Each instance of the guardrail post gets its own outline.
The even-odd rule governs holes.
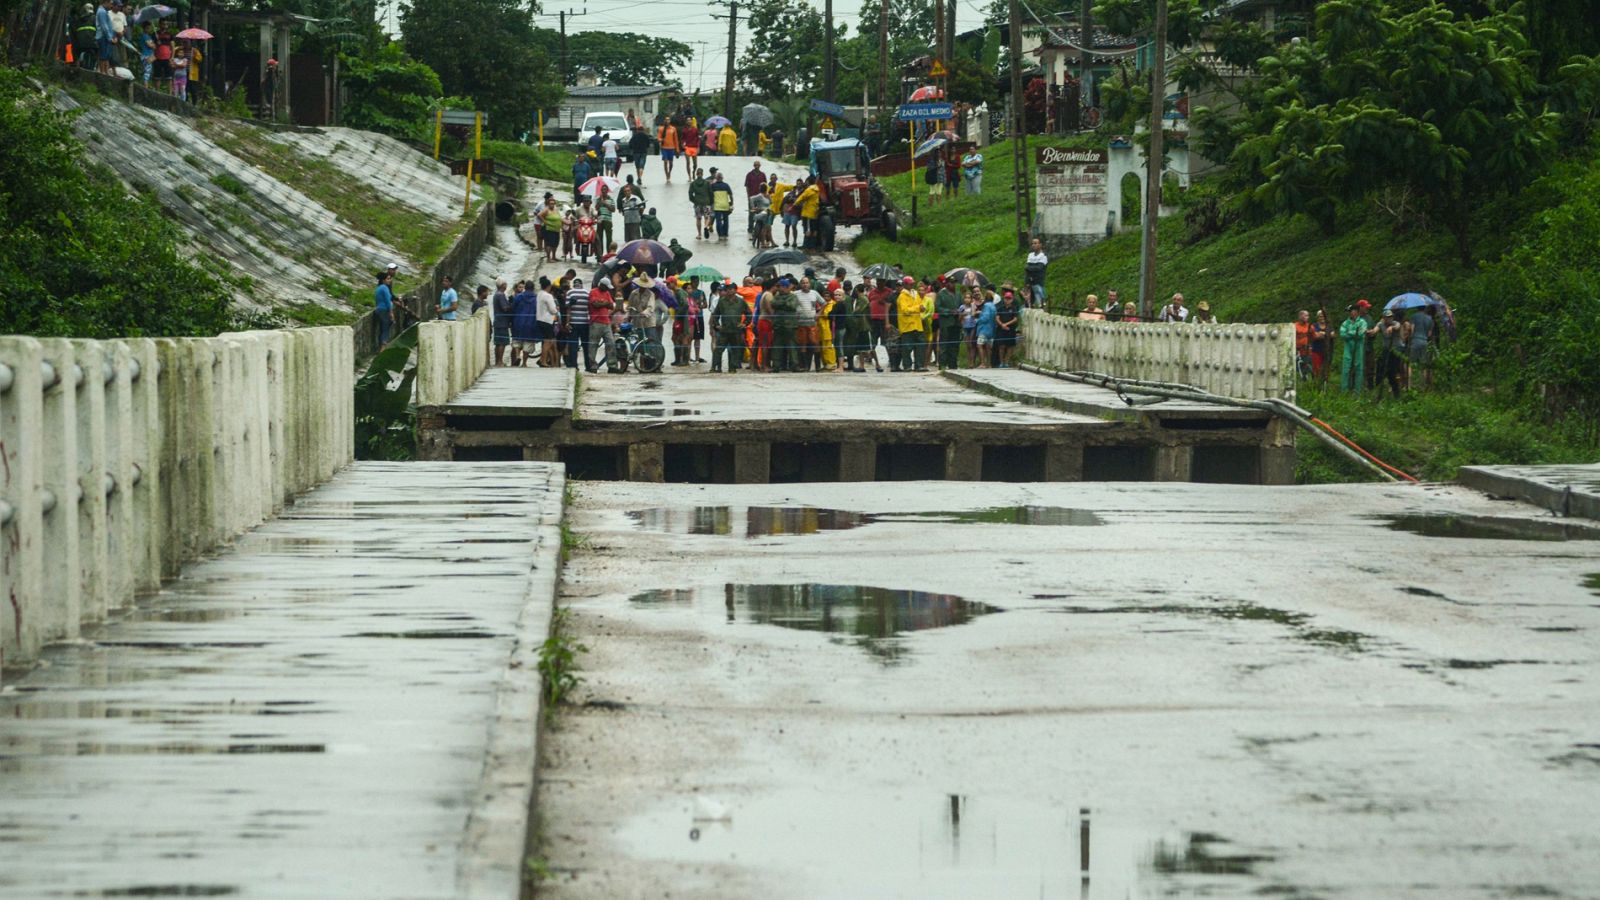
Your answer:
[[[161,581],[164,524],[161,508],[161,486],[164,445],[159,398],[160,365],[157,342],[149,339],[132,339],[125,342],[129,350],[130,366],[137,369],[129,371],[129,447],[134,473],[124,499],[129,509],[130,559],[134,591],[143,592],[158,589]]]
[[[77,487],[79,495],[77,510],[80,586],[78,622],[73,623],[73,636],[79,622],[102,620],[110,605],[106,529],[106,493],[104,376],[105,354],[102,342],[90,340],[73,340],[76,389],[75,417],[77,436]]]
[[[49,448],[42,456],[43,515],[42,546],[50,549],[44,556],[41,581],[48,586],[47,600],[41,605],[38,637],[43,642],[77,636],[80,611],[80,580],[78,510],[78,474],[76,410],[77,395],[73,347],[66,339],[41,340],[42,362],[49,365],[53,377],[43,386],[40,449]]]
[[[127,604],[135,594],[135,538],[132,527],[131,492],[133,488],[135,465],[133,441],[132,400],[132,353],[124,341],[104,341],[102,347],[109,367],[104,385],[104,404],[105,466],[108,477],[105,498],[105,540],[108,567],[106,571],[108,608],[116,608]]]
[[[56,447],[47,445],[42,406],[42,349],[39,341],[27,337],[4,337],[0,339],[0,364],[8,369],[9,388],[0,391],[0,488],[0,667],[34,658],[41,647],[47,539],[42,511],[43,466]],[[52,557],[58,548],[50,546]]]

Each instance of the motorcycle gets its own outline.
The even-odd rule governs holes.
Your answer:
[[[597,248],[597,222],[591,215],[579,215],[575,231],[575,239],[581,262],[586,263],[589,256],[599,256]]]

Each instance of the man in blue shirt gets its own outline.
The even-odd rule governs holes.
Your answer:
[[[447,275],[442,278],[443,289],[440,294],[437,310],[441,320],[452,321],[457,320],[458,297],[451,277]]]
[[[386,271],[379,276],[379,282],[375,291],[374,299],[375,303],[375,315],[379,328],[379,350],[388,343],[391,337],[393,322],[392,311],[393,307],[392,272]]]
[[[95,13],[97,52],[97,71],[101,74],[110,75],[115,36],[111,15],[111,0],[101,0]]]

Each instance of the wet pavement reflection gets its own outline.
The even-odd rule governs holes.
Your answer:
[[[1600,540],[1600,527],[1568,521],[1503,517],[1417,514],[1379,519],[1391,530],[1402,531],[1426,537],[1555,542],[1579,540],[1585,541]]]
[[[952,595],[856,585],[804,584],[725,584],[720,590],[727,623],[741,621],[837,635],[860,646],[885,664],[901,661],[907,650],[900,638],[911,632],[964,624],[979,616],[1003,611],[996,607]],[[695,589],[657,589],[636,594],[629,600],[640,605],[693,605],[697,598],[711,593]]]
[[[672,862],[780,866],[804,873],[796,885],[806,897],[1030,897],[1120,900],[1135,896],[1183,896],[1293,889],[1263,883],[1256,868],[1273,860],[1271,855],[1233,846],[1221,837],[1201,832],[1146,830],[1080,808],[1043,802],[952,794],[883,795],[794,789],[769,792],[747,799],[701,795],[633,818],[619,831],[623,843],[642,857]]]
[[[1048,506],[1019,505],[954,511],[918,511],[898,513],[865,513],[849,510],[803,506],[752,506],[744,509],[742,535],[749,538],[782,535],[801,535],[852,529],[878,523],[996,524],[1039,526],[1095,526],[1105,524],[1100,517],[1088,510]],[[627,514],[642,528],[674,534],[707,535],[734,535],[741,518],[732,506],[699,506],[695,507],[662,507],[631,511]]]

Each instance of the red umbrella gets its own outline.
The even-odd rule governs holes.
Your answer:
[[[942,90],[936,86],[930,85],[926,85],[916,89],[910,94],[909,99],[912,102],[943,99],[944,94]]]

